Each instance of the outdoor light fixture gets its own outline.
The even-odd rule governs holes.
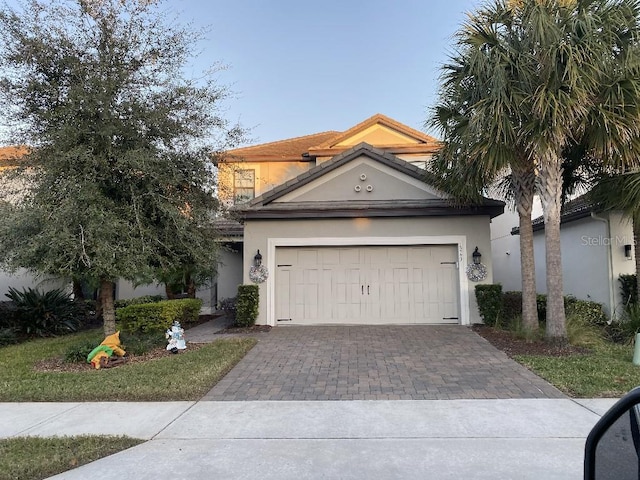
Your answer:
[[[258,248],[257,253],[254,257],[254,264],[256,267],[260,267],[262,263],[262,256],[260,253],[259,249]]]
[[[632,245],[628,244],[625,244],[624,247],[624,254],[626,259],[631,259],[632,257]]]
[[[476,265],[481,263],[482,254],[479,251],[477,246],[476,246],[474,251],[472,254],[473,259],[473,263],[476,264]]]

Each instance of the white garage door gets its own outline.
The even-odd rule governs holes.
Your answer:
[[[275,280],[276,318],[278,324],[326,324],[459,323],[459,286],[457,262],[457,247],[453,245],[424,246],[320,247],[279,247],[276,251],[276,276]]]

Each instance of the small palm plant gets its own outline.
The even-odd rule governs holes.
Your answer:
[[[80,323],[80,312],[69,294],[60,289],[56,289],[44,292],[30,288],[19,291],[11,287],[6,296],[15,303],[17,310],[16,314],[18,322],[18,328],[25,334],[29,336],[51,336],[74,332],[78,330]]]

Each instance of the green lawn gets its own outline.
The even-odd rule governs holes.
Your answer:
[[[143,441],[126,437],[104,436],[78,436],[73,437],[38,438],[32,437],[22,437],[7,439],[0,439],[0,480],[40,480],[69,470],[142,443]]]
[[[640,367],[632,364],[633,347],[608,343],[604,343],[593,348],[593,353],[586,355],[573,355],[565,357],[530,356],[515,356],[515,360],[521,363],[554,385],[569,396],[578,398],[617,397],[621,396],[633,388],[640,385]]]
[[[220,380],[257,342],[252,338],[222,339],[198,349],[187,350],[179,354],[139,363],[126,364],[115,368],[77,372],[37,372],[33,365],[40,360],[64,355],[70,346],[101,336],[93,331],[63,337],[33,340],[22,344],[0,348],[0,402],[38,401],[153,401],[198,400]]]

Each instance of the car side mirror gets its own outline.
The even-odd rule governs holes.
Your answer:
[[[585,446],[584,475],[585,480],[610,480],[640,479],[640,386],[629,392],[611,407],[596,424],[588,435]]]

